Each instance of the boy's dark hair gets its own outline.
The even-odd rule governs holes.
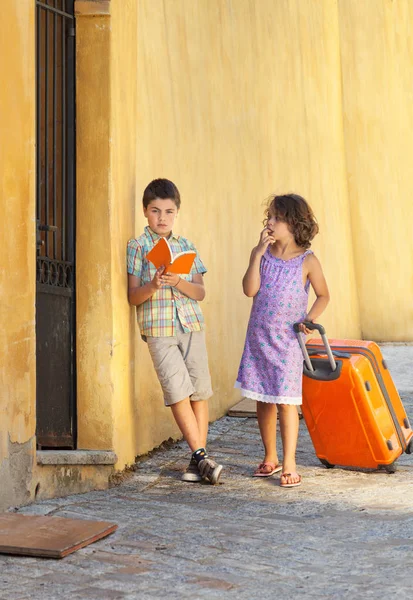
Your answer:
[[[296,242],[298,246],[308,249],[311,245],[311,241],[319,231],[319,226],[311,208],[304,198],[296,194],[290,194],[273,196],[269,198],[266,213],[266,222],[271,213],[288,224],[290,230],[293,234]]]
[[[180,194],[177,188],[173,182],[167,179],[159,178],[150,182],[144,191],[142,200],[144,208],[146,209],[151,201],[157,198],[164,199],[172,199],[179,210],[181,201],[180,198]]]

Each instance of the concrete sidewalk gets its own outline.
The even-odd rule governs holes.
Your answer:
[[[242,600],[285,598],[388,598],[397,594],[398,600],[411,597],[413,562],[413,455],[404,455],[398,460],[399,470],[394,474],[335,468],[326,470],[316,458],[304,422],[300,424],[298,464],[304,480],[301,487],[289,490],[280,488],[277,476],[263,480],[250,478],[250,474],[263,455],[256,419],[225,417],[211,426],[209,452],[225,466],[220,486],[182,483],[179,477],[189,458],[184,442],[175,444],[172,448],[156,452],[149,458],[139,463],[137,471],[121,485],[110,490],[39,503],[20,510],[23,514],[40,514],[113,521],[120,526],[115,534],[59,561],[0,555],[0,596],[1,600],[82,599],[207,599],[222,598]],[[409,417],[413,420],[413,346],[383,346],[383,351],[405,403]]]

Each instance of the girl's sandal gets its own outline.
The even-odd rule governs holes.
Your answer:
[[[282,466],[281,464],[277,464],[270,462],[263,462],[259,464],[259,465],[255,472],[254,471],[253,477],[268,477],[282,470]]]
[[[297,473],[282,473],[281,477],[280,478],[280,487],[287,488],[297,487],[297,486],[301,485],[302,481],[301,475]],[[291,476],[295,475],[299,477],[299,481],[291,483],[287,483],[283,484],[282,482],[282,478],[293,477]]]

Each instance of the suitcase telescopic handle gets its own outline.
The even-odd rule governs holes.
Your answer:
[[[302,324],[304,324],[307,328],[311,330],[315,330],[319,331],[320,335],[322,336],[326,334],[325,329],[322,325],[315,323],[307,321],[303,321]],[[301,322],[293,324],[294,330],[297,334],[299,331],[299,326]]]
[[[318,330],[321,336],[332,370],[335,371],[337,367],[337,365],[332,352],[325,330],[323,326],[318,324],[306,321],[303,321],[303,323],[308,329],[313,330]],[[314,368],[312,364],[302,335],[299,329],[300,323],[296,323],[292,326],[297,335],[298,341],[300,345],[304,358],[307,367],[310,371],[314,371]]]

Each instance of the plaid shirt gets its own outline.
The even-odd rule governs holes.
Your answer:
[[[177,316],[185,332],[199,331],[204,329],[204,319],[199,305],[197,301],[189,298],[177,289],[171,286],[164,286],[157,291],[137,308],[137,316],[141,335],[156,337],[174,336],[176,332],[176,318]],[[160,237],[147,226],[144,232],[139,238],[129,240],[127,247],[127,269],[129,274],[139,277],[141,287],[152,280],[156,272],[155,266],[145,258],[148,253],[160,238]],[[191,250],[196,252],[196,257],[189,275],[181,275],[181,278],[191,281],[193,275],[199,273],[203,274],[207,271],[201,260],[195,247],[190,241],[181,236],[175,236],[172,232],[168,239],[173,254],[184,251]]]

